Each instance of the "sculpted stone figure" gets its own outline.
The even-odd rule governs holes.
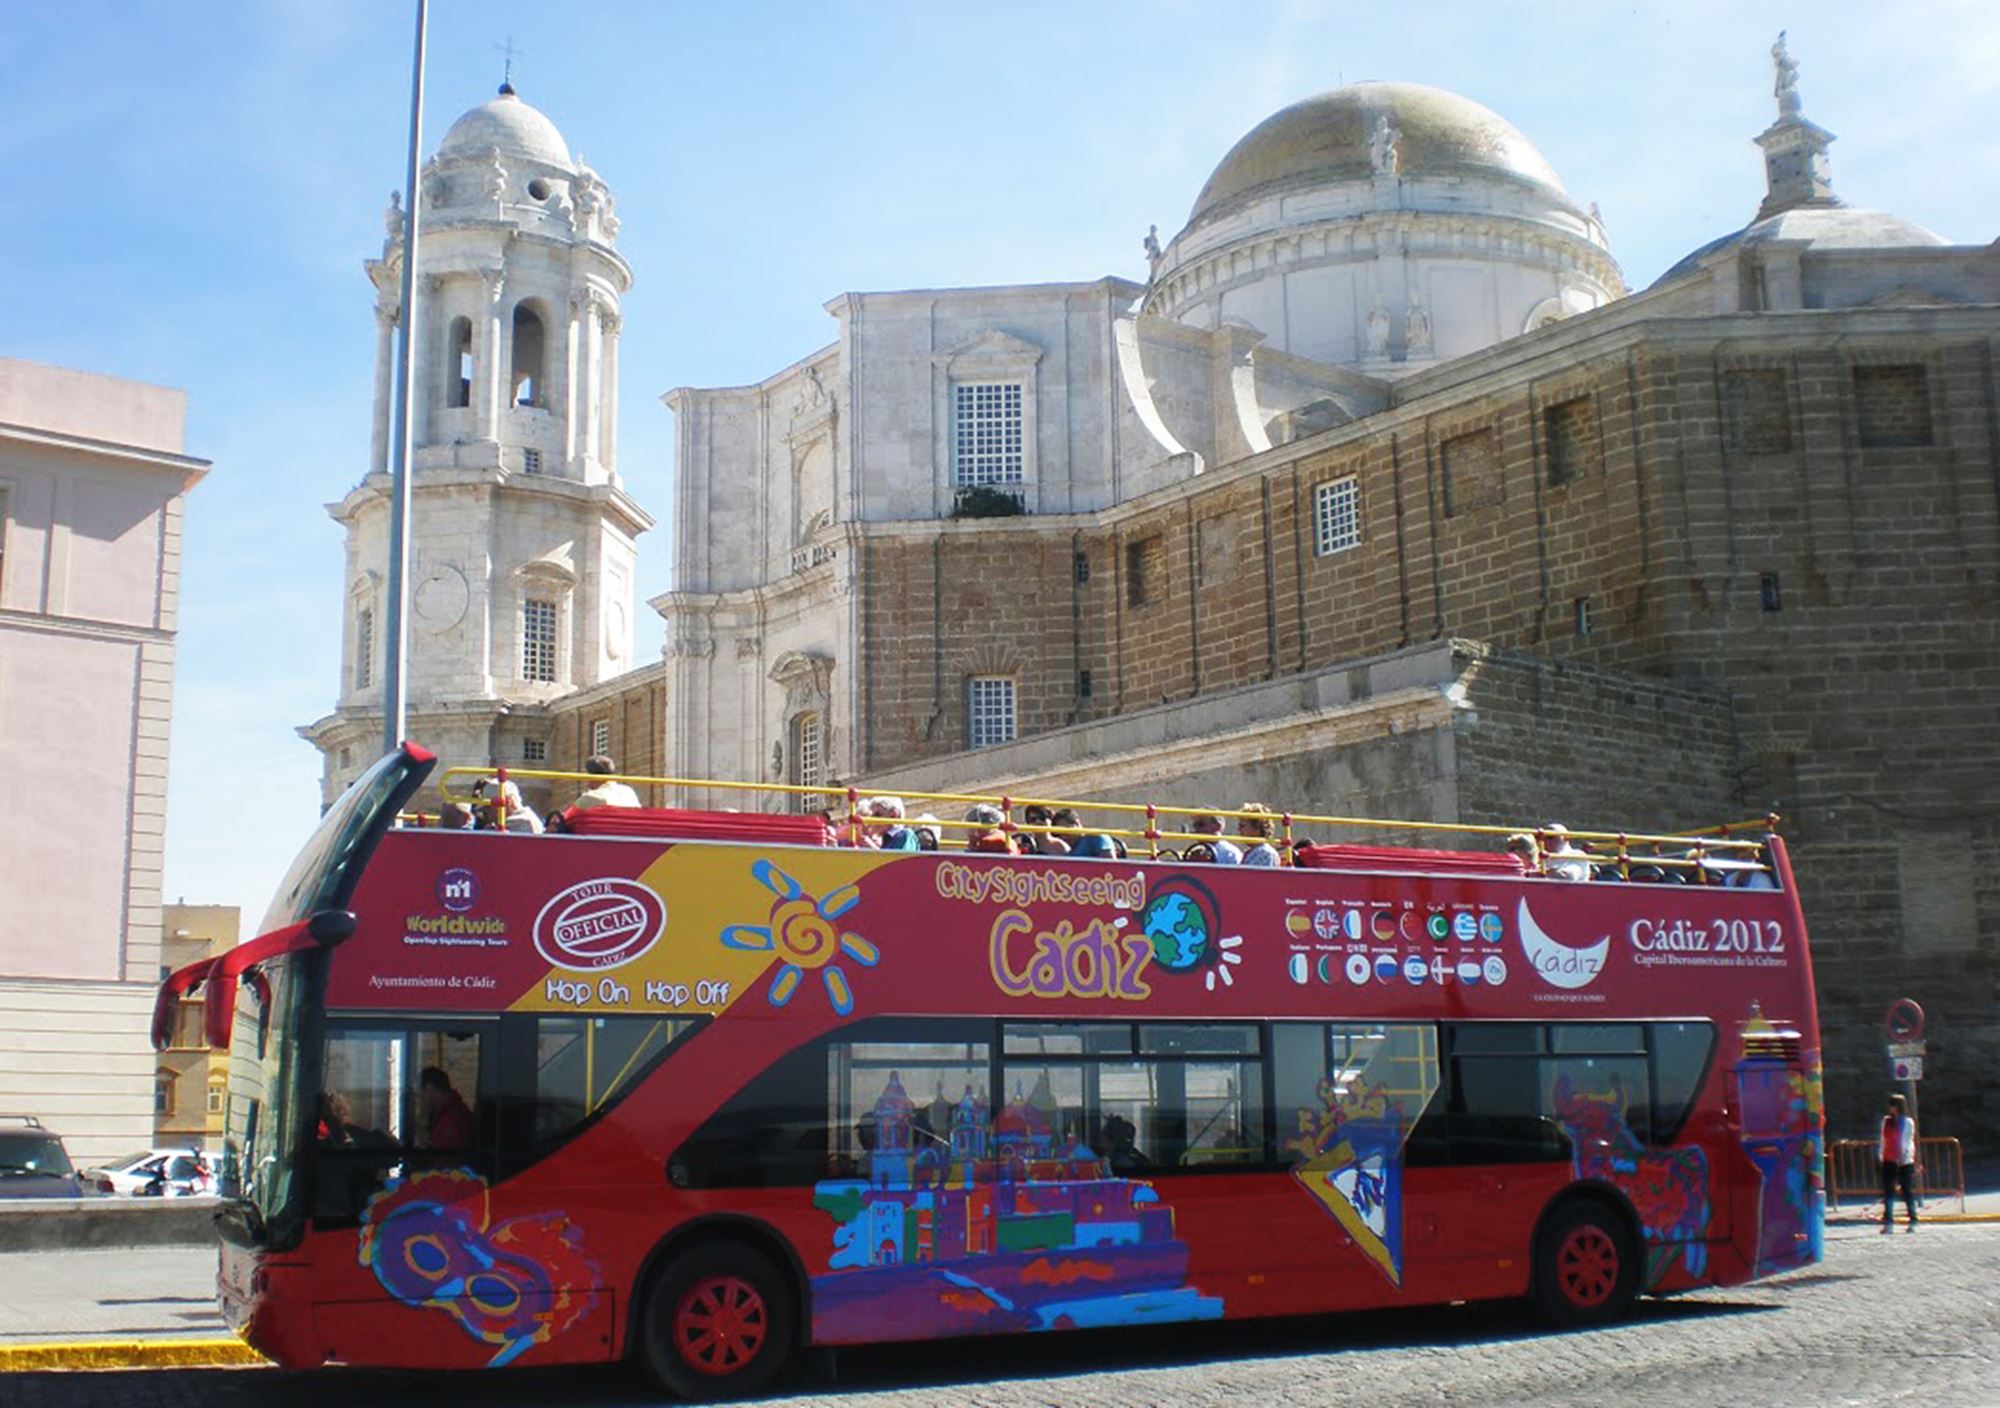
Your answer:
[[[1377,118],[1370,137],[1370,157],[1373,170],[1376,175],[1393,177],[1398,174],[1400,162],[1398,147],[1401,135],[1385,114]]]
[[[1370,358],[1380,358],[1387,355],[1390,323],[1389,313],[1378,303],[1367,315],[1365,322],[1365,355]]]
[[[1428,354],[1432,349],[1432,336],[1430,320],[1426,311],[1421,304],[1411,303],[1406,313],[1405,344],[1407,355],[1414,356]]]
[[[496,203],[502,201],[505,195],[508,173],[502,159],[498,147],[489,149],[488,160],[489,164],[484,176],[486,198]]]
[[[390,243],[400,242],[405,230],[405,214],[401,205],[400,191],[391,191],[388,206],[384,214],[384,223],[385,233]]]
[[[1162,247],[1157,237],[1157,224],[1151,224],[1143,242],[1143,246],[1149,265],[1149,275],[1156,272],[1163,257]]]
[[[1801,100],[1797,89],[1798,65],[1788,52],[1785,32],[1781,31],[1771,51],[1775,71],[1774,90],[1781,116],[1799,116],[1801,109]]]

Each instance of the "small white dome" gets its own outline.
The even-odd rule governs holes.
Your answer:
[[[510,87],[503,87],[497,97],[463,114],[448,130],[438,149],[439,157],[482,154],[497,147],[504,155],[518,156],[565,167],[572,165],[569,149],[558,129],[545,114],[520,99]]]

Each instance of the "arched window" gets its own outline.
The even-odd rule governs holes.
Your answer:
[[[445,352],[445,404],[447,408],[462,408],[470,406],[474,365],[472,324],[469,318],[459,317],[450,321]]]
[[[355,653],[353,673],[354,687],[357,691],[367,689],[372,685],[375,626],[374,612],[372,605],[361,605],[356,612]]]
[[[816,712],[805,712],[794,716],[791,727],[791,785],[817,789],[824,781],[824,743],[821,716]],[[791,794],[795,810],[801,813],[812,813],[820,810],[825,804],[822,796],[816,793]]]
[[[512,335],[512,397],[514,404],[525,407],[545,407],[546,391],[544,380],[546,331],[544,322],[534,309],[524,303],[514,309]]]
[[[207,1093],[207,1112],[212,1115],[223,1113],[226,1089],[226,1077],[212,1076],[208,1082]]]

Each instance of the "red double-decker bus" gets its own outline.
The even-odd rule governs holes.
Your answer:
[[[434,762],[409,746],[377,763],[332,809],[282,885],[262,937],[168,979],[161,1001],[205,983],[211,1040],[230,1052],[220,1289],[229,1322],[279,1364],[439,1367],[635,1360],[672,1391],[697,1398],[756,1390],[804,1345],[1220,1319],[1531,1295],[1558,1321],[1615,1317],[1638,1296],[1741,1282],[1812,1262],[1821,1254],[1821,1112],[1816,1015],[1804,926],[1780,840],[1576,837],[1545,874],[1502,851],[1299,845],[1286,866],[1225,866],[1154,857],[1167,813],[1150,811],[1123,859],[841,847],[820,817],[609,808],[578,814],[574,834],[536,836],[396,824]]]

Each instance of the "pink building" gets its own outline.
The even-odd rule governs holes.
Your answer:
[[[156,1081],[148,1034],[152,994],[161,972],[161,874],[184,497],[208,466],[182,453],[185,397],[181,391],[0,358],[0,1111],[36,1115],[60,1134],[79,1163],[147,1146],[152,1139]]]

